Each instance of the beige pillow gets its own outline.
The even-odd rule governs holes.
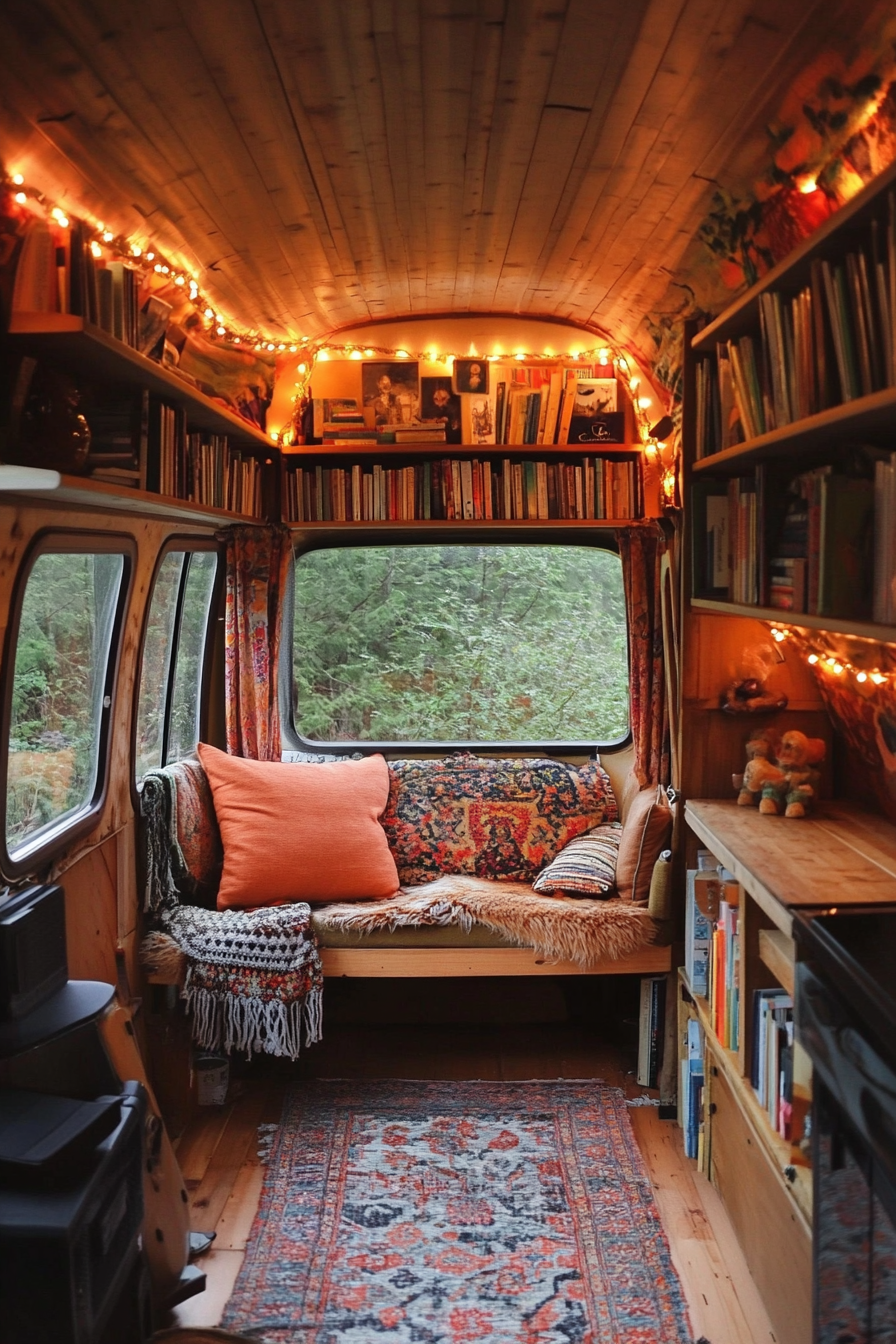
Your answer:
[[[653,868],[663,849],[667,847],[672,827],[672,813],[662,786],[646,789],[638,793],[629,805],[624,821],[616,868],[616,884],[619,897],[634,904],[647,906]]]

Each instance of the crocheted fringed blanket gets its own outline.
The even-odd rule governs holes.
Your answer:
[[[323,976],[307,903],[247,910],[217,911],[180,903],[180,890],[211,877],[219,858],[218,838],[201,832],[211,814],[210,801],[200,796],[208,786],[197,762],[183,761],[144,777],[141,801],[145,846],[146,885],[145,908],[160,927],[143,941],[142,956],[146,965],[160,971],[188,960],[183,995],[192,1014],[193,1038],[203,1049],[259,1051],[296,1060],[303,1040],[309,1045],[321,1039]]]

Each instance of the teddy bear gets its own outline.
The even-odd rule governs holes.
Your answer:
[[[773,729],[756,729],[751,735],[746,745],[747,764],[743,773],[732,775],[733,785],[738,791],[737,802],[739,806],[754,806],[760,803],[763,787],[784,783],[784,774],[774,763],[780,739]]]
[[[820,775],[816,767],[823,762],[826,752],[824,740],[810,738],[798,730],[790,730],[782,736],[776,752],[776,765],[780,778],[775,778],[769,773],[761,788],[760,812],[775,815],[783,811],[786,817],[796,818],[806,816],[817,793]]]

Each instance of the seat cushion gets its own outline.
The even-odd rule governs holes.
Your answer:
[[[618,893],[621,899],[645,906],[649,904],[650,886],[654,867],[663,849],[668,845],[672,828],[672,813],[662,786],[645,789],[636,795],[629,806],[624,820],[617,861],[616,880]]]
[[[378,755],[338,764],[300,764],[246,760],[202,744],[196,749],[208,778],[224,849],[223,871],[217,901],[218,909],[284,904],[296,901],[319,902],[385,898],[395,895],[399,884],[395,865],[379,820],[388,798],[389,776],[384,758]]]
[[[617,819],[616,801],[607,775],[596,761],[577,766],[547,759],[482,758],[464,752],[439,760],[404,760],[390,763],[389,801],[382,821],[403,885],[422,885],[445,874],[464,873],[484,878],[530,881],[570,840],[602,822]]]

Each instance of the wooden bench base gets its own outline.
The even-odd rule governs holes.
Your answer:
[[[650,946],[625,958],[602,960],[584,968],[570,961],[553,961],[529,948],[321,948],[321,959],[325,978],[342,977],[373,978],[430,978],[439,977],[628,974],[648,974],[665,972],[671,969],[671,948]]]

